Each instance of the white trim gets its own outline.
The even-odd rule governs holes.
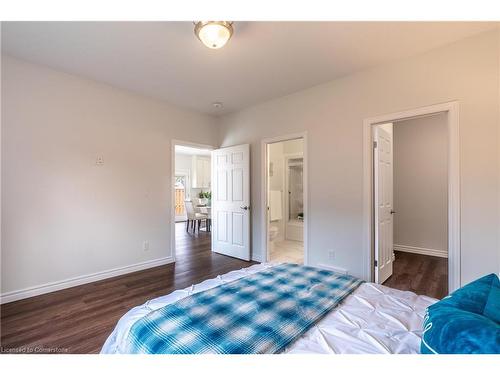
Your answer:
[[[448,215],[448,273],[449,291],[451,292],[460,287],[461,283],[461,275],[460,202],[460,154],[459,121],[459,105],[457,101],[448,102],[365,119],[363,123],[363,245],[364,279],[373,281],[373,194],[373,165],[372,144],[373,140],[371,130],[373,125],[390,122],[444,112],[448,114]]]
[[[175,263],[176,255],[175,228],[175,188],[174,190],[175,182],[175,146],[178,145],[187,146],[202,149],[211,150],[215,150],[214,146],[202,144],[195,143],[176,139],[172,139],[171,144],[171,165],[170,202],[171,209],[170,220],[171,222],[170,231],[172,255],[173,260]]]
[[[327,264],[320,263],[316,265],[318,266],[316,267],[332,271],[346,275],[349,275],[349,271],[347,269],[340,267],[334,266]]]
[[[261,142],[261,224],[261,250],[260,254],[255,254],[252,250],[252,260],[263,262],[269,261],[268,242],[267,208],[268,204],[267,199],[267,187],[268,183],[267,166],[267,145],[270,144],[290,140],[303,139],[303,160],[304,158],[303,168],[304,190],[303,189],[304,199],[304,239],[303,243],[304,247],[304,265],[309,264],[308,237],[309,218],[308,203],[308,186],[309,182],[308,175],[308,163],[309,165],[308,151],[307,132],[301,132],[292,134],[262,139]]]
[[[36,286],[10,292],[5,293],[0,296],[0,303],[3,304],[31,297],[56,291],[80,285],[89,283],[138,271],[163,265],[174,262],[172,257],[165,257],[157,259],[146,261],[126,266],[120,267],[86,275],[70,278],[60,281],[43,284]]]
[[[444,258],[448,258],[448,254],[447,250],[437,249],[424,248],[412,246],[400,245],[394,244],[393,246],[393,250],[396,251],[406,252],[424,255],[440,257]]]

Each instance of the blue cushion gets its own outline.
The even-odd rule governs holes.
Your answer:
[[[492,287],[484,310],[483,315],[487,317],[492,320],[498,324],[500,324],[500,287]]]
[[[475,353],[500,353],[500,281],[497,275],[490,274],[466,285],[428,308],[424,324],[424,332],[421,345],[421,352],[425,354],[436,353],[456,354]]]

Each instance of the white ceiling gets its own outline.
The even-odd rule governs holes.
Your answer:
[[[225,47],[219,50],[211,50],[202,45],[195,36],[192,22],[2,22],[2,50],[7,54],[170,102],[175,105],[209,114],[226,113],[309,87],[389,61],[411,56],[495,27],[497,23],[461,22],[406,22],[234,22],[234,36]],[[214,101],[223,101],[224,107],[218,110],[212,107]]]
[[[211,156],[211,150],[205,149],[196,148],[187,146],[180,145],[176,145],[175,148],[175,154],[187,155],[191,156],[192,155]]]

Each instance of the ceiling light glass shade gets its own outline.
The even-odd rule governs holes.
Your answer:
[[[195,33],[202,43],[209,48],[213,49],[217,49],[223,47],[228,41],[231,38],[233,31],[232,23],[225,21],[201,21],[196,23],[195,28]]]

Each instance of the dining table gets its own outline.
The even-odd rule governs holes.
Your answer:
[[[199,213],[207,215],[207,217],[205,229],[208,232],[212,231],[211,230],[211,206],[205,205],[200,205],[200,204],[196,206],[196,207]]]

